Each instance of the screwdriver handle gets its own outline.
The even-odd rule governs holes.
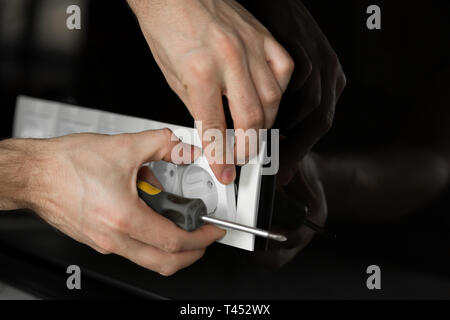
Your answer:
[[[207,209],[204,203],[201,199],[193,199],[181,197],[171,193],[163,191],[143,181],[138,181],[137,186],[138,194],[146,203],[150,207],[155,211],[173,222],[179,227],[188,231],[193,231],[206,223],[210,223],[249,233],[278,241],[286,241],[286,237],[282,235],[232,222],[215,218],[207,215]]]
[[[145,203],[155,211],[173,222],[179,227],[187,231],[192,231],[198,228],[204,224],[204,222],[201,218],[202,216],[207,214],[207,209],[204,203],[201,199],[193,199],[181,197],[171,193],[163,191],[143,181],[138,181],[137,185],[138,195]]]

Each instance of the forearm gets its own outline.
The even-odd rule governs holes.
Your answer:
[[[330,214],[336,214],[346,217],[364,220],[383,219],[394,219],[405,215],[424,205],[437,196],[445,189],[450,180],[449,161],[445,154],[428,150],[413,149],[409,150],[384,151],[370,154],[350,154],[337,156],[330,159],[322,159],[322,173]]]
[[[33,140],[25,139],[9,139],[0,142],[0,210],[12,210],[29,207],[29,200],[27,196],[27,191],[29,188],[30,174],[33,164],[30,160],[32,157],[31,142]]]

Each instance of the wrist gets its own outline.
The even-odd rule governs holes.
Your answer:
[[[0,142],[0,177],[2,181],[0,188],[0,210],[33,209],[35,205],[34,196],[39,179],[42,170],[40,169],[42,161],[39,161],[39,155],[42,149],[43,140],[29,139],[9,139]]]
[[[16,139],[9,139],[0,142],[0,176],[2,183],[0,187],[0,210],[13,210],[17,209],[28,208],[26,192],[28,188],[28,178],[26,161],[27,153],[24,149],[26,143],[24,140]]]

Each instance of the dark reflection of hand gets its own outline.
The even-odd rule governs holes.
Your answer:
[[[326,198],[322,183],[319,174],[319,157],[314,154],[307,154],[298,166],[298,170],[296,174],[290,182],[284,189],[285,195],[294,201],[300,202],[308,207],[308,212],[307,219],[321,226],[324,226],[327,216],[327,209]],[[274,225],[272,230],[279,232],[287,236],[288,241],[280,243],[281,242],[270,241],[268,251],[257,253],[257,258],[270,267],[275,268],[281,267],[287,263],[311,241],[314,235],[314,231],[304,226],[295,226],[298,216],[301,212],[280,212],[275,206],[274,211]]]
[[[334,118],[335,106],[346,85],[346,78],[337,55],[318,25],[305,6],[298,0],[260,0],[254,13],[290,54],[295,63],[295,68],[288,88],[281,102],[275,127],[281,129],[281,133],[287,137],[281,144],[280,157],[281,164],[278,179],[282,185],[286,185],[295,174],[298,162],[306,155],[317,142],[331,128]],[[251,1],[247,5],[252,6]]]

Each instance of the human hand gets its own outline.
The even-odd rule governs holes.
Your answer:
[[[138,197],[136,183],[138,173],[143,163],[160,160],[170,161],[175,160],[172,156],[174,149],[181,158],[181,162],[188,163],[199,150],[171,139],[171,131],[166,129],[130,134],[123,134],[111,136],[94,134],[76,134],[48,140],[33,140],[27,153],[31,155],[29,163],[29,181],[27,189],[29,207],[50,224],[76,240],[85,244],[104,254],[113,253],[120,255],[144,267],[164,275],[170,275],[201,258],[207,246],[225,235],[225,231],[210,225],[206,225],[192,232],[185,231],[151,209]],[[148,172],[143,175],[148,176]]]
[[[211,142],[203,135],[206,130],[219,129],[223,140],[225,136],[226,124],[221,96],[226,95],[235,129],[259,129],[272,127],[276,117],[281,97],[288,85],[294,66],[293,62],[288,53],[254,17],[234,0],[180,0],[168,1],[146,0],[128,0],[138,19],[141,28],[156,61],[170,86],[186,105],[194,119],[202,121],[201,135],[204,149]],[[235,179],[235,168],[233,164],[210,163],[214,159],[208,159],[214,173],[220,182],[227,184]],[[225,160],[223,152],[225,152],[224,140],[218,141],[217,136],[214,142],[216,150],[215,157]],[[235,153],[237,159],[248,159],[248,146],[244,155]],[[244,134],[236,133],[236,140],[245,139]]]

